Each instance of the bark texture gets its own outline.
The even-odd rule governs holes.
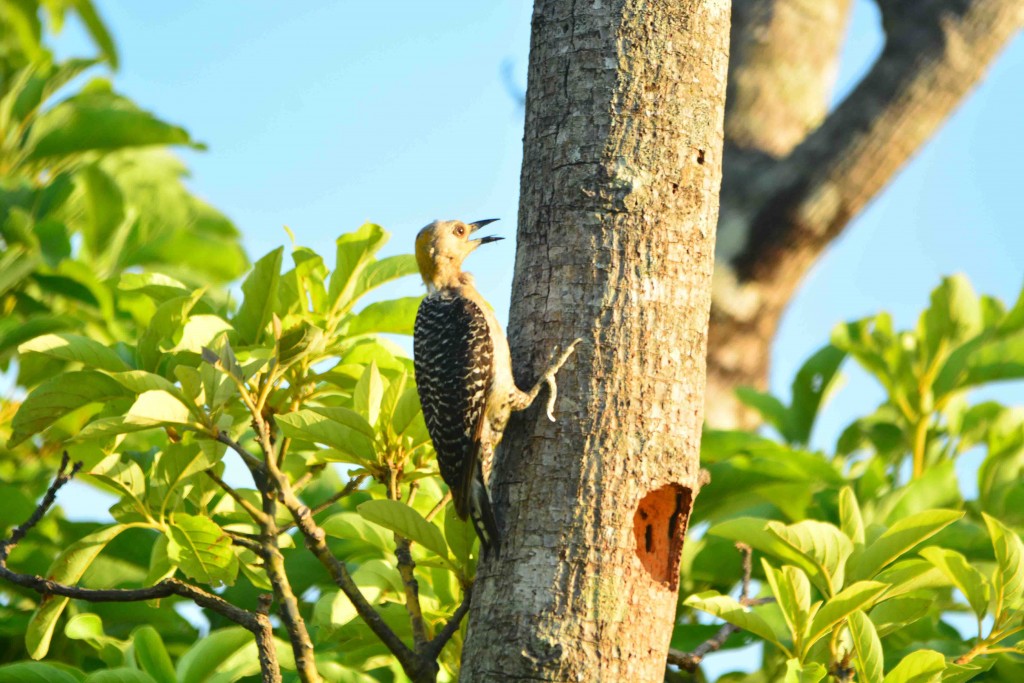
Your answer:
[[[661,681],[676,608],[679,555],[692,500],[699,486],[698,450],[702,422],[707,321],[721,163],[729,13],[729,0],[604,0],[600,2],[537,0],[533,17],[516,268],[509,331],[519,386],[529,386],[554,351],[581,337],[584,341],[559,374],[558,423],[549,423],[537,407],[514,417],[498,456],[491,487],[503,537],[500,561],[481,563],[474,588],[468,637],[463,654],[462,681]]]
[[[709,424],[720,427],[752,426],[752,415],[736,402],[731,391],[739,385],[766,387],[771,343],[783,311],[808,269],[849,223],[931,137],[984,74],[999,52],[1024,26],[1024,2],[1014,0],[878,0],[886,36],[884,51],[856,89],[817,126],[825,111],[849,0],[737,0],[732,40],[735,53],[730,69],[730,98],[726,116],[726,148],[713,303],[709,336],[707,410]]]

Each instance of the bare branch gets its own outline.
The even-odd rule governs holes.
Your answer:
[[[940,126],[984,74],[989,64],[1024,24],[1024,5],[1017,0],[918,0],[914,2],[881,2],[887,38],[885,48],[870,72],[843,103],[785,159],[755,182],[749,233],[742,251],[734,261],[741,279],[764,281],[794,269],[800,277],[816,256],[880,190]]]

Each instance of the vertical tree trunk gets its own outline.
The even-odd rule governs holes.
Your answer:
[[[461,680],[661,681],[676,607],[679,557],[691,505],[699,484],[698,448],[703,414],[706,337],[721,161],[729,18],[729,0],[607,0],[592,2],[537,0],[533,18],[517,258],[509,331],[520,386],[528,386],[553,351],[581,336],[584,342],[559,376],[558,422],[551,425],[537,407],[514,420],[499,451],[492,486],[503,537],[501,559],[481,564],[475,588]]]

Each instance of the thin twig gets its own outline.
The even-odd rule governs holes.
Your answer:
[[[354,492],[362,483],[366,479],[366,475],[359,475],[352,479],[339,491],[334,494],[324,501],[313,507],[311,511],[314,516],[329,508],[343,498]],[[294,520],[280,526],[279,531],[284,532],[293,528],[297,525]],[[292,490],[298,490],[294,484]]]
[[[83,465],[81,461],[76,462],[68,471],[69,457],[68,451],[63,451],[61,463],[57,474],[48,489],[28,520],[14,529],[9,539],[0,542],[0,566],[3,566],[10,552],[42,518],[54,504],[57,492],[76,475]]]
[[[425,518],[429,522],[433,520],[445,507],[452,497],[452,495],[449,490],[428,513]]]
[[[243,498],[236,490],[225,482],[213,471],[209,469],[205,471],[206,475],[231,497],[242,509],[246,511],[256,524],[262,524],[266,518],[264,513],[258,509],[251,503]]]
[[[415,576],[415,563],[411,555],[411,543],[408,538],[398,533],[392,534],[396,545],[395,554],[397,567],[402,580],[405,596],[405,606],[409,615],[413,638],[415,651],[420,654],[424,652],[427,642],[426,628],[423,617],[419,596],[419,589],[417,580]],[[392,500],[398,500],[401,494],[397,470],[391,467],[387,490],[388,497]],[[412,504],[416,489],[415,482],[410,487],[408,505]]]

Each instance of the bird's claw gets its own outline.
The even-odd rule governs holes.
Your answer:
[[[554,406],[557,396],[557,386],[555,378],[556,374],[573,353],[575,348],[583,339],[577,338],[570,344],[555,363],[551,366],[545,375],[545,380],[549,389],[549,396],[547,404],[546,415],[551,422],[555,422],[554,410]],[[557,347],[555,352],[557,355]]]

